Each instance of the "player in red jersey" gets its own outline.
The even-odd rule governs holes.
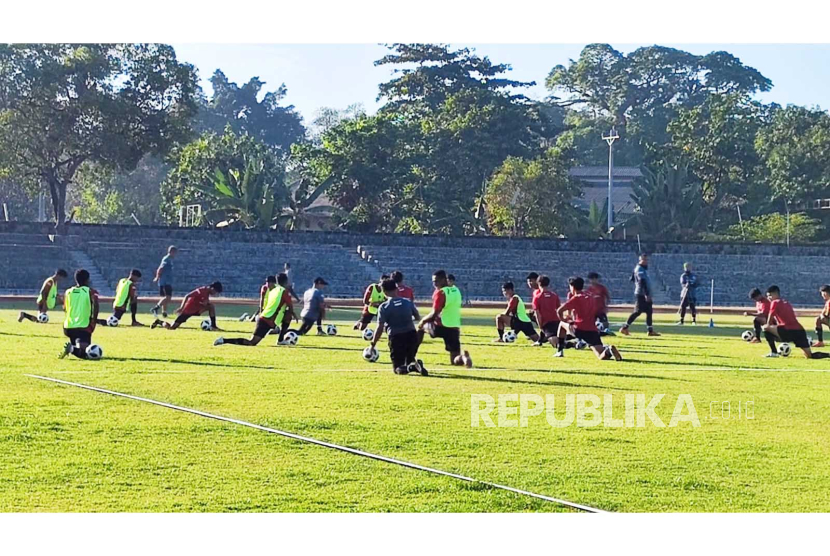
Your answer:
[[[414,303],[414,291],[411,287],[406,285],[403,283],[404,277],[402,272],[398,270],[391,273],[390,278],[395,282],[397,287],[398,297],[408,299]]]
[[[622,359],[620,352],[614,345],[604,346],[601,339],[596,323],[597,307],[594,297],[583,293],[584,281],[581,277],[570,277],[569,282],[570,298],[556,310],[561,321],[566,324],[571,325],[574,336],[588,344],[599,360],[614,359],[618,361]],[[559,326],[560,347],[564,345],[564,339],[567,332],[566,326]],[[563,357],[565,352],[560,348],[554,356]]]
[[[762,330],[762,326],[768,322],[770,302],[761,292],[757,287],[750,291],[749,296],[755,303],[756,311],[755,313],[744,312],[744,316],[749,316],[753,317],[753,323],[755,335],[749,343],[761,343],[760,339]]]
[[[765,357],[778,357],[775,340],[792,343],[803,351],[805,357],[817,359],[830,357],[830,353],[812,353],[809,344],[806,332],[797,319],[795,312],[790,303],[780,297],[780,288],[774,285],[768,288],[767,296],[770,301],[769,315],[767,324],[763,327],[765,336],[771,351]]]
[[[537,277],[538,288],[534,293],[532,304],[534,315],[541,331],[540,346],[546,340],[559,352],[563,351],[565,344],[565,336],[559,337],[561,320],[557,311],[562,302],[559,297],[550,287],[550,277],[543,275]]]
[[[597,305],[597,320],[601,323],[602,327],[600,331],[601,336],[607,335],[614,336],[614,334],[610,329],[607,313],[611,298],[610,293],[606,286],[602,284],[600,275],[596,272],[589,272],[587,275],[589,281],[589,285],[585,292],[595,298]]]
[[[820,293],[825,303],[824,307],[820,315],[816,317],[815,328],[817,339],[812,345],[812,347],[825,347],[823,340],[823,326],[827,325],[830,329],[830,285],[823,285],[820,289]]]
[[[191,317],[199,315],[206,311],[209,313],[211,324],[211,330],[218,331],[220,330],[216,324],[215,307],[211,301],[209,296],[222,293],[223,289],[222,283],[217,281],[208,286],[199,287],[186,295],[177,311],[178,315],[175,321],[171,324],[156,318],[150,328],[155,328],[161,326],[166,329],[173,330],[178,328]]]

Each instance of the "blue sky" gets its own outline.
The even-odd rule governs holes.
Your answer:
[[[241,83],[256,75],[267,83],[266,88],[271,91],[284,82],[288,90],[286,102],[294,105],[308,124],[320,107],[344,108],[350,104],[360,101],[370,113],[377,108],[377,86],[390,78],[391,67],[374,67],[372,63],[388,51],[378,44],[326,44],[312,45],[262,44],[174,44],[179,58],[196,65],[206,91],[210,91],[208,79],[215,69],[221,68],[231,81]],[[756,68],[773,82],[773,91],[758,96],[760,100],[783,104],[818,105],[827,110],[830,103],[830,45],[688,44],[665,44],[700,55],[719,49],[729,51],[748,65]],[[527,94],[532,98],[542,99],[548,94],[542,83],[552,67],[577,57],[584,44],[453,44],[454,47],[468,46],[495,62],[513,65],[508,77],[522,81],[536,81],[537,85]],[[619,51],[628,52],[642,45],[613,44]]]

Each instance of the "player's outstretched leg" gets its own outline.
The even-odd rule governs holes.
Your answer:
[[[37,323],[38,322],[36,316],[34,316],[25,312],[21,311],[19,314],[18,318],[18,322],[23,322],[21,321],[26,320]]]

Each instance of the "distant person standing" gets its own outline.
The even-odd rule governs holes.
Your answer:
[[[653,328],[653,309],[652,286],[648,272],[648,258],[646,254],[641,254],[638,260],[638,264],[635,268],[631,277],[631,281],[634,282],[635,308],[620,331],[624,335],[630,335],[629,327],[641,314],[645,313],[648,332],[648,336],[661,336]]]
[[[687,308],[691,310],[692,322],[696,326],[696,293],[698,286],[698,280],[696,275],[692,271],[691,263],[686,262],[684,265],[684,271],[680,277],[680,282],[682,290],[681,294],[680,319],[678,325],[684,325]]]
[[[287,290],[290,295],[298,302],[302,301],[301,300],[294,290],[293,285],[293,280],[291,270],[291,266],[289,262],[285,262],[284,267],[283,274],[287,275],[288,283]]]
[[[158,283],[159,287],[159,294],[161,298],[151,310],[154,318],[158,319],[159,308],[162,312],[162,316],[166,318],[168,316],[167,307],[171,301],[173,292],[174,269],[173,260],[177,253],[177,247],[171,245],[168,248],[167,253],[162,259],[153,279],[153,283]]]

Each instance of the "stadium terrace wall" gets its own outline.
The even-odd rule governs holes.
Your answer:
[[[366,234],[346,232],[308,231],[260,231],[125,225],[74,224],[67,226],[65,235],[56,237],[56,241],[96,241],[133,242],[145,239],[160,239],[190,241],[223,241],[261,243],[333,244],[351,248],[361,245],[416,247],[461,247],[473,249],[524,249],[554,251],[623,252],[637,253],[638,246],[637,240],[575,240],[555,238],[512,238],[488,236],[465,236],[386,234]],[[781,244],[641,241],[641,247],[644,252],[669,254],[830,256],[830,245],[804,244],[788,246]],[[56,233],[52,223],[0,222],[0,233],[35,234],[50,235]]]

